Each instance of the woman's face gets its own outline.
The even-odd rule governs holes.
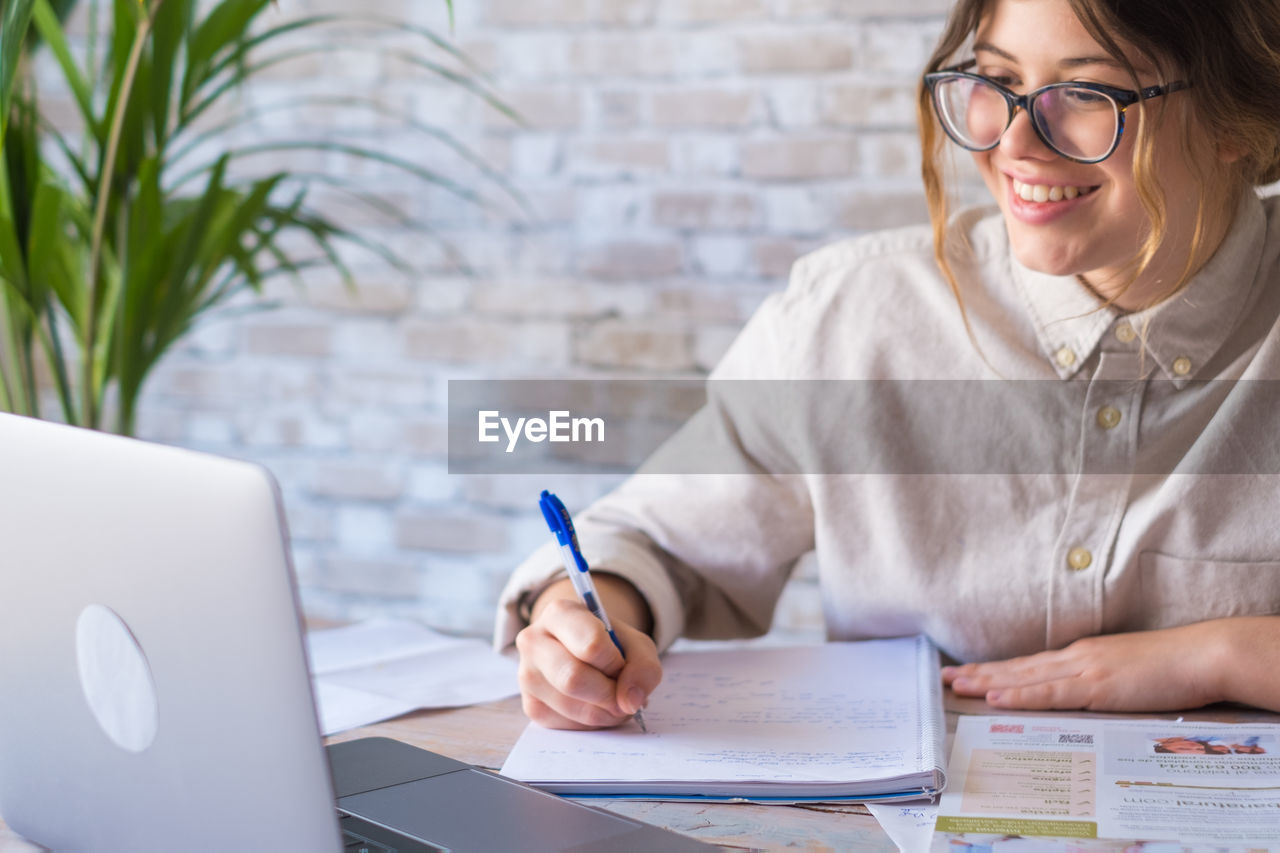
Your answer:
[[[1025,112],[1020,110],[994,150],[972,154],[986,183],[1003,212],[1014,253],[1024,266],[1053,275],[1078,275],[1103,296],[1111,296],[1124,282],[1124,268],[1137,255],[1147,232],[1148,217],[1139,200],[1133,173],[1134,146],[1138,128],[1138,106],[1128,108],[1126,128],[1116,152],[1098,164],[1079,164],[1053,153],[1036,135]],[[993,78],[1019,94],[1061,81],[1088,81],[1132,90],[1128,75],[1092,38],[1072,12],[1067,0],[993,0],[975,35],[976,73]],[[1166,196],[1169,219],[1165,246],[1185,247],[1193,230],[1199,195],[1197,184],[1183,159],[1176,135],[1156,129],[1156,173]],[[1175,263],[1156,264],[1118,305],[1124,309],[1160,290],[1159,278],[1179,275],[1186,254],[1180,254]],[[1056,201],[1023,200],[1021,187],[1076,188],[1078,195]],[[1174,127],[1174,110],[1185,108],[1183,92],[1161,96],[1169,112],[1163,123]],[[1159,83],[1154,70],[1131,56],[1143,86]]]

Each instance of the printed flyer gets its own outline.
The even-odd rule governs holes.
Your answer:
[[[1280,726],[1273,724],[1222,724],[1167,721],[1013,717],[960,717],[949,768],[950,784],[940,803],[931,853],[996,853],[1022,851],[1053,853],[1172,853],[1280,851]]]

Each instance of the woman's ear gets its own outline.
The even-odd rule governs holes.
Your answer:
[[[1216,152],[1220,161],[1225,164],[1232,164],[1244,156],[1244,152],[1243,147],[1234,140],[1228,139],[1219,139],[1216,144]]]

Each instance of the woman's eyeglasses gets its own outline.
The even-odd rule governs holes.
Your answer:
[[[925,75],[924,81],[929,90],[935,111],[947,135],[960,146],[972,151],[985,151],[994,148],[1014,119],[1017,109],[1025,110],[1039,139],[1054,152],[1078,163],[1097,163],[1109,157],[1118,147],[1124,129],[1125,109],[1137,102],[1189,88],[1191,84],[1181,81],[1134,91],[1089,82],[1066,82],[1050,84],[1020,96],[989,78],[962,70],[973,65],[971,60],[964,64]]]

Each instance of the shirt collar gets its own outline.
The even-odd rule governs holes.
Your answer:
[[[1145,330],[1146,354],[1178,389],[1194,378],[1236,328],[1253,290],[1265,240],[1266,220],[1260,199],[1252,190],[1244,191],[1233,223],[1215,254],[1179,294],[1151,308],[1129,315],[1128,323],[1141,334]],[[1015,281],[1025,302],[1043,352],[1058,375],[1064,379],[1074,376],[1124,313],[1112,307],[1102,308],[1103,302],[1071,276],[1054,276],[1028,269],[1011,255]]]

